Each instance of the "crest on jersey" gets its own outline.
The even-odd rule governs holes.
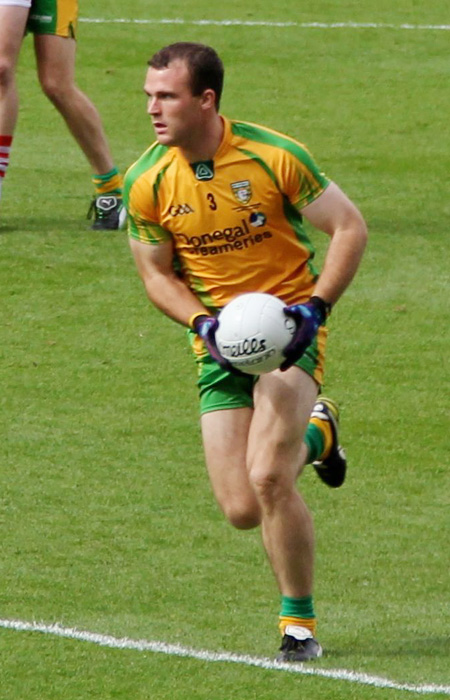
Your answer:
[[[231,188],[234,195],[238,202],[242,204],[246,204],[251,200],[252,194],[251,184],[249,180],[244,180],[240,181],[231,183]]]

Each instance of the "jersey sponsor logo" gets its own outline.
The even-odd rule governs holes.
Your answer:
[[[249,218],[249,219],[251,226],[256,227],[260,227],[265,225],[267,219],[265,215],[261,212],[252,212]]]
[[[242,180],[230,184],[233,193],[238,202],[242,204],[247,204],[250,200],[252,196],[252,191],[251,184],[249,180]]]
[[[200,162],[195,164],[194,173],[197,180],[204,181],[212,180],[214,177],[214,172],[213,167],[208,163],[204,162]]]
[[[182,248],[185,254],[203,256],[217,255],[239,251],[244,251],[273,237],[272,234],[268,229],[257,233],[252,233],[246,220],[242,218],[240,226],[227,227],[210,232],[198,235],[189,236],[183,233],[174,233],[177,246]]]
[[[169,209],[169,214],[173,217],[185,215],[190,213],[194,213],[194,209],[187,203],[183,204],[172,205]]]

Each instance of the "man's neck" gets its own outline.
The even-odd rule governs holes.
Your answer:
[[[191,143],[186,147],[179,146],[181,151],[190,164],[195,162],[213,160],[222,140],[224,131],[224,123],[222,117],[217,113],[214,118],[199,134],[197,138],[193,138]]]

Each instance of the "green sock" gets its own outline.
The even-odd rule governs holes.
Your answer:
[[[122,196],[122,178],[117,167],[113,167],[113,169],[106,173],[102,174],[96,174],[92,176],[92,181],[95,187],[97,195],[107,195],[109,194],[118,196]]]
[[[320,429],[315,424],[310,422],[307,429],[304,440],[308,450],[307,459],[306,463],[309,464],[318,460],[323,453],[325,445],[324,435]]]
[[[281,610],[280,615],[287,617],[310,618],[314,618],[315,616],[313,600],[313,596],[309,595],[298,598],[294,598],[281,595]]]

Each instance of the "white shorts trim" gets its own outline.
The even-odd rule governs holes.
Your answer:
[[[21,7],[30,8],[31,6],[31,0],[0,0],[0,6],[17,6]]]

